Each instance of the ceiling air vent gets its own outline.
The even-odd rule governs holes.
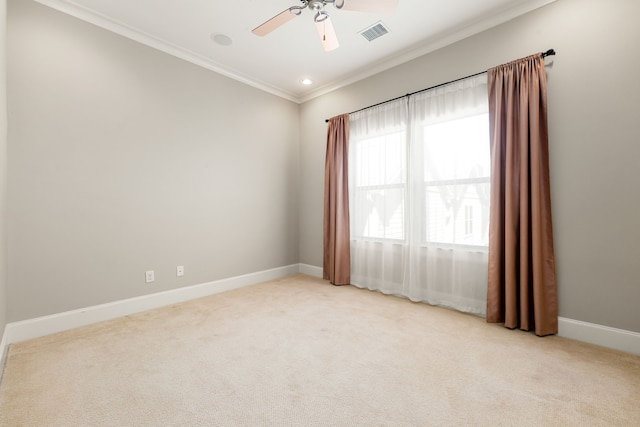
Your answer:
[[[369,41],[372,41],[390,32],[385,25],[381,22],[377,22],[371,26],[359,32],[363,37]]]

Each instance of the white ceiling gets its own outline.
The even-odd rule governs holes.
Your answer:
[[[556,0],[400,0],[393,16],[334,9],[333,5],[326,5],[341,46],[327,53],[323,49],[313,21],[313,12],[307,9],[299,16],[264,37],[254,35],[251,30],[291,6],[302,5],[299,0],[35,0],[41,3],[186,60],[292,101],[301,102],[407,61],[533,10]],[[358,33],[381,20],[391,31],[370,43]],[[222,46],[211,40],[214,34],[224,34],[232,39],[232,45]],[[311,78],[315,84],[306,87],[299,82],[304,78]]]

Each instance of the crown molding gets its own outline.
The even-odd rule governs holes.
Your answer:
[[[291,92],[262,81],[250,77],[203,56],[151,35],[132,27],[95,12],[71,0],[33,0],[41,4],[163,52],[222,75],[287,100],[300,104],[392,68],[506,22],[517,17],[554,2],[558,0],[533,0],[524,2],[495,15],[490,16],[480,21],[443,36],[439,36],[431,41],[414,48],[410,48],[383,61],[378,65],[356,73],[345,79],[330,83],[319,88],[311,90],[299,96]]]
[[[71,0],[33,0],[36,2],[109,31],[191,63],[266,92],[299,104],[299,99],[295,94],[258,80],[252,78],[203,56],[156,37],[91,10]]]
[[[558,0],[536,0],[523,3],[464,27],[445,35],[441,35],[425,43],[421,43],[416,47],[410,48],[388,58],[375,67],[368,67],[360,73],[357,72],[349,78],[332,83],[316,89],[300,97],[299,103],[303,103],[382,72],[430,53],[509,21],[537,9],[552,3]]]

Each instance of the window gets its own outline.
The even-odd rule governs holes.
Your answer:
[[[429,125],[422,127],[423,139],[424,207],[422,219],[424,223],[423,243],[430,245],[459,245],[488,247],[490,167],[488,115],[481,114]]]
[[[358,238],[404,240],[405,236],[406,153],[405,132],[397,132],[364,139],[358,141],[354,141],[351,149],[353,160],[351,170],[355,171],[351,178],[353,182],[352,189],[352,197],[360,206],[367,207],[362,210],[356,211],[357,218],[354,222],[355,226],[351,231],[352,235]]]
[[[421,126],[421,146],[422,158],[412,166],[420,168],[422,190],[418,200],[421,206],[420,225],[422,232],[421,243],[425,245],[444,246],[454,245],[488,247],[490,168],[488,118],[487,113]],[[408,158],[407,153],[406,132],[394,132],[350,140],[350,180],[352,204],[357,205],[358,209],[352,209],[352,238],[377,240],[382,239],[404,241],[407,210],[406,202],[409,189],[407,178]]]
[[[402,99],[379,105],[350,115],[349,164],[351,251],[351,281],[355,285],[469,312],[483,314],[486,309],[490,173],[488,108],[486,74],[449,84]]]

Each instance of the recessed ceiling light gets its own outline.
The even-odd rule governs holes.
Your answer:
[[[304,85],[310,85],[314,82],[311,79],[307,78],[306,78],[299,81]]]
[[[233,42],[231,38],[227,35],[218,33],[215,33],[211,35],[211,39],[217,44],[221,46],[230,46]]]

